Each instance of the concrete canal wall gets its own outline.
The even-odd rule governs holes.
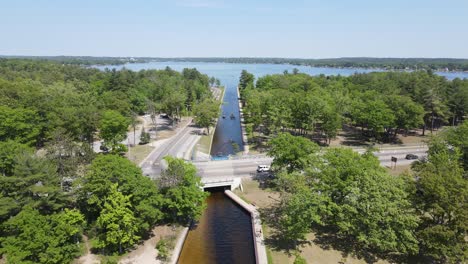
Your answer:
[[[235,202],[249,212],[251,216],[252,228],[254,242],[254,246],[256,261],[257,264],[267,264],[268,262],[266,250],[264,242],[264,238],[262,230],[260,215],[256,208],[252,205],[247,203],[232,192],[226,189],[225,194]]]

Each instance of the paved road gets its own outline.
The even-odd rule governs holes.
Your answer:
[[[199,135],[202,129],[196,127],[192,124],[190,119],[186,126],[178,128],[176,135],[175,135],[168,139],[163,140],[145,159],[140,165],[143,171],[144,175],[150,176],[153,178],[160,174],[161,168],[161,161],[164,157],[168,155],[189,160],[191,157],[191,153],[187,151],[193,148],[198,141],[200,137]]]
[[[267,165],[271,164],[272,158],[265,157],[261,158],[244,159],[234,160],[210,161],[194,161],[193,163],[197,168],[200,175],[205,178],[218,178],[241,177],[250,177],[255,175],[257,166],[262,164]],[[411,164],[415,160],[406,160],[405,158],[407,154],[415,154],[423,158],[426,154],[427,148],[419,146],[415,147],[395,147],[383,149],[375,154],[379,159],[382,166],[386,166],[390,167],[391,163],[391,157],[397,157],[397,164],[398,166]]]

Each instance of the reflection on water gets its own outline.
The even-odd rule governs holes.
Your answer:
[[[207,199],[208,206],[203,214],[197,227],[189,232],[184,244],[178,263],[182,264],[203,263],[235,263],[244,264],[255,263],[255,257],[250,216],[247,212],[236,204],[222,192],[213,192]]]

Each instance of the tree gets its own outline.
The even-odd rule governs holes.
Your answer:
[[[94,160],[81,183],[82,187],[79,194],[79,202],[83,212],[91,222],[98,218],[104,208],[104,204],[110,193],[111,186],[115,184],[119,184],[119,189],[124,195],[129,196],[132,209],[137,219],[135,226],[138,230],[139,235],[144,236],[150,228],[163,218],[162,208],[163,200],[154,181],[149,178],[142,175],[141,169],[124,157],[113,155],[101,155]]]
[[[239,90],[243,90],[249,86],[252,86],[253,88],[255,78],[253,74],[250,73],[245,70],[242,70],[241,75],[239,81]]]
[[[216,118],[218,117],[219,109],[219,103],[215,102],[214,100],[206,99],[204,101],[198,104],[194,107],[194,112],[195,120],[196,124],[207,129],[208,135],[210,126],[213,126],[216,122]]]
[[[109,146],[113,153],[117,151],[122,149],[120,145],[122,145],[121,143],[127,136],[128,120],[118,112],[110,110],[103,112],[103,115],[100,126],[100,135],[103,140],[104,138],[104,145]]]
[[[396,128],[394,132],[395,137],[398,132],[398,129],[404,129],[406,133],[410,129],[418,128],[424,124],[424,108],[420,105],[412,101],[409,97],[403,96],[394,95],[392,96],[388,96],[386,99],[388,105],[393,111],[395,118],[395,122]]]
[[[30,208],[26,208],[17,215],[11,218],[3,224],[2,229],[4,237],[1,241],[2,246],[0,253],[5,255],[8,263],[69,263],[80,254],[80,248],[77,243],[81,238],[81,234],[84,223],[84,217],[75,209],[72,210],[66,209],[62,212],[48,216],[42,215],[36,210]]]
[[[468,120],[465,120],[462,124],[457,127],[451,128],[441,136],[452,146],[458,148],[458,149],[461,153],[460,157],[465,171],[466,173],[468,170]]]
[[[138,116],[137,114],[133,112],[131,117],[131,121],[130,124],[133,130],[133,144],[135,147],[136,143],[136,128],[139,123],[140,125],[140,121],[138,120]],[[142,129],[144,130],[144,127],[142,126],[143,127]]]
[[[269,143],[271,148],[267,154],[273,158],[272,166],[278,169],[285,168],[289,172],[297,170],[302,170],[306,168],[313,160],[313,156],[319,151],[319,146],[313,142],[305,138],[292,136],[291,134],[287,133],[280,133],[274,138]]]
[[[373,136],[378,137],[382,133],[387,131],[394,126],[395,117],[392,111],[382,100],[377,99],[370,101],[355,101],[353,106],[352,115],[356,123],[368,128],[372,132]]]
[[[112,184],[110,189],[109,196],[105,199],[104,207],[99,217],[96,222],[98,230],[97,238],[94,244],[94,248],[107,249],[111,252],[117,251],[121,254],[140,239],[136,234],[138,230],[136,223],[137,221],[134,215],[130,201],[130,196],[123,195],[118,189],[118,184]]]
[[[295,245],[297,241],[305,239],[305,235],[310,232],[313,224],[323,224],[322,219],[325,213],[323,210],[326,209],[324,205],[327,198],[321,195],[317,192],[312,191],[303,186],[294,190],[294,193],[286,194],[281,198],[279,226],[282,238],[291,241],[293,241]]]
[[[420,162],[413,167],[417,180],[416,184],[415,201],[420,218],[422,222],[418,231],[418,237],[420,241],[421,254],[429,256],[438,261],[450,263],[463,263],[467,256],[466,237],[468,218],[468,180],[463,175],[464,171],[460,161],[460,154],[457,147],[450,147],[444,141],[439,138],[435,138],[430,142],[429,153],[427,162]]]
[[[417,251],[417,243],[414,231],[418,224],[417,217],[413,214],[408,196],[404,189],[404,180],[388,175],[380,165],[378,159],[369,153],[361,156],[350,149],[329,149],[324,156],[324,163],[316,170],[309,171],[315,180],[310,181],[318,183],[316,187],[322,195],[328,197],[331,201],[328,206],[332,216],[327,218],[327,223],[337,227],[340,233],[351,236],[358,242],[366,247],[373,248],[383,252],[413,253]]]
[[[148,144],[150,141],[150,134],[146,132],[144,128],[143,127],[141,133],[140,138],[140,140],[139,144]]]
[[[17,157],[27,153],[32,155],[32,149],[25,145],[14,141],[8,140],[10,141],[0,141],[0,173],[4,176],[12,176],[16,163]]]
[[[14,214],[20,208],[28,206],[38,210],[44,214],[50,214],[59,210],[64,207],[68,202],[68,197],[65,195],[60,187],[60,179],[57,174],[57,169],[52,162],[46,159],[35,156],[27,152],[14,157],[14,166],[12,174],[0,177],[0,192],[4,199],[16,201],[12,204],[15,208],[9,213]]]
[[[415,234],[415,230],[418,224],[418,219],[412,210],[409,195],[405,190],[405,181],[387,174],[384,169],[380,167],[378,159],[370,153],[362,155],[354,152],[350,149],[330,149],[325,152],[320,161],[309,165],[305,168],[305,172],[295,177],[282,177],[292,187],[284,189],[289,193],[283,196],[281,213],[279,221],[284,228],[283,235],[287,238],[294,240],[300,239],[316,225],[325,226],[338,231],[336,235],[353,240],[363,248],[386,252],[413,253],[417,252],[418,246]]]
[[[331,140],[335,138],[336,138],[338,131],[342,126],[342,120],[341,115],[340,115],[335,107],[330,105],[331,104],[327,104],[323,111],[321,128],[324,134],[327,141],[327,144],[330,144]]]
[[[206,207],[205,200],[208,194],[203,191],[202,187],[201,178],[196,175],[196,169],[193,164],[187,163],[183,160],[168,156],[164,158],[167,163],[167,169],[162,172],[159,182],[160,187],[166,201],[165,206],[168,216],[173,221],[177,221],[186,224],[189,220],[193,219],[197,220],[201,215],[205,207]]]
[[[45,147],[46,153],[46,158],[54,163],[57,169],[57,173],[60,179],[60,186],[63,191],[71,191],[72,187],[73,181],[80,176],[80,169],[89,164],[95,156],[93,149],[87,144],[75,142],[71,136],[67,132],[60,128],[52,132],[50,141],[46,143]]]
[[[42,125],[40,119],[38,115],[34,110],[22,108],[11,108],[7,106],[0,105],[0,141],[12,140],[32,146],[36,145],[36,141],[37,141],[42,129]]]

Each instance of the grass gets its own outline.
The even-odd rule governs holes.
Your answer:
[[[212,142],[214,134],[214,130],[212,129],[209,131],[212,132],[208,135],[202,135],[196,147],[196,151],[200,151],[201,152],[209,155],[210,153],[211,142]]]
[[[136,146],[129,148],[129,153],[128,151],[127,156],[129,159],[130,160],[136,164],[138,164],[144,160],[154,148],[149,145],[136,145]]]

